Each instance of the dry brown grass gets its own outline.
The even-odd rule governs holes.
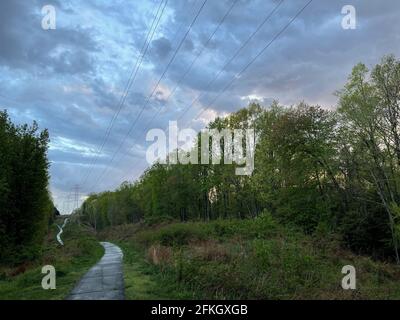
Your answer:
[[[98,232],[97,235],[98,238],[103,240],[112,239],[119,241],[121,241],[126,240],[132,238],[137,231],[141,228],[141,224],[127,224],[125,225],[121,225],[113,227],[110,227],[104,230]]]
[[[228,249],[226,245],[221,244],[216,241],[212,239],[208,239],[210,240],[205,240],[193,242],[189,244],[190,250],[195,258],[199,258],[205,261],[218,261],[225,262],[229,261],[232,256]]]
[[[168,264],[171,263],[173,255],[172,249],[169,247],[163,246],[158,244],[156,245],[151,245],[147,251],[147,260],[156,265],[164,264]]]

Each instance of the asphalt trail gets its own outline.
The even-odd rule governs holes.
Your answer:
[[[121,249],[117,246],[108,242],[101,242],[101,244],[105,249],[105,253],[101,260],[84,275],[68,297],[67,300],[124,300],[124,285],[122,263],[123,254]]]

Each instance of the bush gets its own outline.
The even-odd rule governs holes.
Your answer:
[[[191,223],[183,224],[175,223],[161,229],[155,234],[155,240],[166,246],[172,246],[176,245],[179,246],[188,244],[191,241],[203,240],[207,238],[207,233],[204,228],[199,227],[199,224],[195,223]]]

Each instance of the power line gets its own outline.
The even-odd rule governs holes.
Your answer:
[[[229,15],[239,0],[233,0],[232,4],[219,22],[217,26],[212,33],[205,43],[203,44],[202,48],[195,57],[187,69],[182,76],[178,81],[177,84],[164,101],[165,104],[169,99],[176,91],[180,86],[183,81],[189,73],[194,65],[197,61],[206,48],[209,43],[215,35],[223,23]],[[147,124],[144,131],[148,129],[150,125],[158,115],[161,110],[161,106],[160,106],[157,111],[150,120]]]
[[[238,48],[234,54],[224,65],[211,81],[209,82],[204,90],[208,90],[211,86],[219,77],[222,73],[240,53],[250,42],[254,37],[269,20],[282,4],[285,0],[281,0],[274,8],[263,20],[257,27],[245,42]],[[196,102],[205,94],[201,93],[198,97],[194,99],[190,105],[184,110],[180,117],[178,117],[178,120],[181,120],[183,116],[187,113],[187,111],[191,109]]]
[[[250,42],[261,29],[269,20],[282,4],[285,0],[281,0],[265,18],[261,21],[257,27],[235,52],[225,63],[223,66],[215,76],[210,80],[206,86],[206,90],[211,87],[211,86],[219,77],[222,73],[237,57],[241,52]],[[189,107],[184,110],[184,111],[178,119],[179,121],[189,109],[205,94],[201,93],[195,98],[189,106]]]
[[[243,73],[266,51],[273,43],[273,42],[281,36],[286,30],[298,17],[311,3],[314,0],[309,0],[285,26],[268,42],[250,62],[238,73],[234,76],[231,80],[220,92],[212,101],[212,102],[207,108],[203,108],[203,110],[196,116],[194,120],[196,120],[217,101],[220,96],[239,78],[240,78]],[[192,119],[191,122],[193,121]]]
[[[219,97],[244,73],[259,57],[273,44],[273,42],[277,40],[288,28],[298,17],[312,2],[314,0],[309,0],[283,28],[260,50],[253,59],[250,60],[241,71],[234,76],[231,80],[219,93],[213,100],[211,104],[206,108],[204,109],[197,115],[195,119],[198,119],[199,116],[212,106],[212,104],[216,102]]]
[[[164,11],[166,5],[168,0],[165,3],[160,15],[158,16],[164,0],[162,0],[159,5],[151,26],[146,36],[141,50],[135,65],[132,70],[129,78],[119,102],[117,111],[114,115],[106,131],[105,137],[102,144],[100,149],[91,164],[87,174],[84,180],[83,184],[86,184],[88,178],[94,167],[97,162],[98,157],[102,151],[111,133],[113,125],[120,113],[123,107],[125,100],[130,89],[136,77],[138,71],[145,55],[154,35]],[[153,26],[157,20],[156,27]]]
[[[164,1],[162,0],[159,5],[157,11],[155,15],[152,23],[145,38],[145,40],[141,49],[135,65],[132,70],[129,78],[122,95],[117,106],[117,110],[114,114],[107,129],[101,146],[92,162],[89,167],[88,172],[85,177],[81,182],[82,185],[85,185],[97,162],[99,156],[103,150],[110,136],[113,127],[115,122],[123,108],[127,95],[133,84],[136,78],[139,69],[148,50],[150,44],[154,36],[156,30],[163,15],[166,6],[169,0]]]
[[[207,40],[203,45],[201,50],[199,51],[190,64],[186,70],[178,81],[176,86],[174,88],[165,99],[164,102],[165,104],[176,91],[180,86],[183,81],[190,72],[193,67],[206,48],[209,43],[213,38],[217,32],[238,2],[240,0],[234,0],[231,5],[221,19],[214,30],[211,34]],[[156,112],[153,116],[148,122],[145,127],[144,132],[146,132],[150,126],[150,125],[155,119],[158,115],[161,110],[161,106],[160,105]]]
[[[113,162],[116,156],[120,151],[125,143],[128,137],[129,137],[137,122],[144,110],[146,108],[157,89],[162,80],[169,69],[174,60],[183,44],[203,9],[208,0],[204,0],[202,4],[198,10],[194,18],[188,28],[185,34],[181,40],[179,44],[175,50],[173,55],[168,63],[161,76],[154,87],[151,93],[147,98],[145,103],[126,134],[114,153],[111,159],[98,178],[93,186],[97,185],[107,171],[107,167]]]

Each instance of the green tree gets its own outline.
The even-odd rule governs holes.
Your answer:
[[[41,245],[54,209],[48,189],[48,183],[49,177],[48,172],[49,164],[47,158],[47,153],[49,138],[47,130],[39,132],[38,125],[34,122],[32,126],[25,125],[15,126],[11,121],[6,111],[2,111],[0,115],[0,156],[2,165],[0,169],[0,203],[1,207],[0,222],[0,257],[3,262],[17,262],[27,259],[33,259],[40,253]]]

